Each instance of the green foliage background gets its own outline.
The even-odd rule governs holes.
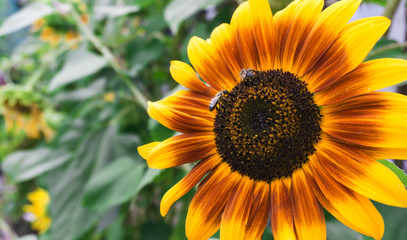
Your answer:
[[[159,212],[160,200],[164,193],[187,173],[193,164],[165,170],[149,169],[145,161],[137,153],[137,146],[154,141],[161,141],[175,134],[147,116],[146,102],[158,100],[181,88],[171,78],[168,68],[171,60],[188,61],[186,47],[191,36],[208,38],[212,30],[221,23],[229,22],[234,10],[241,1],[223,0],[159,0],[87,0],[91,23],[87,25],[75,20],[80,33],[81,39],[76,49],[63,42],[56,46],[42,42],[36,34],[27,29],[35,20],[45,16],[41,11],[30,9],[34,2],[45,12],[58,10],[50,1],[30,1],[22,7],[28,11],[15,18],[11,24],[3,11],[0,20],[3,24],[0,28],[1,73],[5,76],[8,85],[19,86],[41,96],[46,105],[44,115],[47,121],[55,131],[55,135],[50,142],[40,139],[31,140],[25,137],[24,133],[6,132],[4,119],[0,117],[0,159],[2,172],[0,186],[0,233],[13,239],[32,233],[29,224],[22,220],[22,206],[27,203],[26,194],[39,186],[47,190],[51,194],[50,214],[53,220],[50,230],[38,239],[105,239],[109,240],[132,239],[177,240],[186,239],[184,232],[185,218],[194,189],[176,203],[164,219]],[[407,229],[405,225],[407,211],[377,204],[385,219],[386,227],[384,240],[407,239]],[[326,212],[328,239],[369,239],[345,227]],[[403,47],[388,39],[384,39],[379,42],[370,58],[385,57],[397,57],[406,58]],[[282,8],[291,1],[270,1],[274,11]],[[407,183],[404,173],[393,165],[385,163],[392,169]],[[113,92],[115,96],[114,102],[105,101],[103,95]],[[267,228],[263,239],[272,239],[271,230]],[[2,1],[0,5],[2,10],[11,7]],[[16,48],[11,48],[10,41],[19,43]],[[75,18],[75,12],[67,12]],[[70,5],[72,1],[61,1]]]

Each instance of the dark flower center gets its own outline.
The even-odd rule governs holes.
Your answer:
[[[266,71],[253,71],[253,75],[247,76],[229,92],[225,91],[218,99],[216,117],[214,125],[215,138],[217,150],[223,161],[230,165],[232,170],[256,180],[271,182],[275,179],[291,176],[293,172],[307,162],[309,156],[315,152],[315,145],[319,140],[321,130],[320,126],[321,116],[318,106],[314,103],[312,95],[308,90],[305,83],[292,73],[279,70],[270,70]]]

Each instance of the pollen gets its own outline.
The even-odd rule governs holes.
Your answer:
[[[229,92],[225,93],[223,97],[219,99],[214,128],[217,150],[223,161],[227,163],[233,170],[252,179],[270,182],[276,179],[290,176],[294,171],[302,166],[315,151],[315,144],[319,141],[321,130],[320,126],[321,116],[318,106],[314,103],[312,95],[307,88],[307,84],[292,73],[279,70],[270,70],[266,71],[253,71],[254,74],[246,77]]]

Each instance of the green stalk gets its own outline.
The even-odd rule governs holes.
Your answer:
[[[41,78],[42,76],[46,71],[54,59],[55,59],[62,54],[72,48],[70,47],[72,46],[64,46],[54,51],[52,51],[46,55],[41,58],[41,65],[29,78],[23,87],[27,90],[32,90],[37,83]]]
[[[71,11],[74,19],[79,28],[83,33],[88,40],[93,44],[95,48],[101,52],[103,56],[107,59],[113,69],[117,74],[122,81],[127,85],[132,92],[137,102],[146,110],[147,108],[147,99],[137,87],[132,82],[125,72],[125,71],[120,65],[117,59],[113,54],[99,39],[88,27],[88,26],[81,21],[80,17],[76,11],[72,7]]]
[[[390,19],[392,19],[393,18],[398,6],[399,6],[401,0],[388,0],[387,3],[384,14],[382,15]]]
[[[383,16],[387,17],[388,19],[392,20],[397,9],[397,8],[400,4],[400,1],[402,0],[388,0],[387,3]],[[384,35],[384,37],[387,37],[389,33],[389,28]]]

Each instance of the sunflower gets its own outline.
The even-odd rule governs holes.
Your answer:
[[[220,228],[220,239],[260,239],[269,219],[274,239],[326,239],[326,229],[323,208],[351,229],[377,239],[382,238],[384,231],[383,219],[369,199],[396,207],[407,207],[407,191],[396,175],[375,159],[392,158],[407,159],[407,97],[399,94],[375,91],[404,81],[407,77],[407,61],[396,59],[380,59],[363,62],[367,54],[389,27],[390,21],[384,17],[371,17],[348,23],[360,4],[361,0],[342,0],[323,10],[323,0],[297,0],[273,16],[267,0],[250,0],[241,4],[233,14],[231,23],[218,26],[206,41],[195,36],[190,40],[187,51],[192,67],[180,61],[171,62],[170,72],[175,81],[189,89],[180,91],[160,101],[149,102],[148,114],[166,127],[183,133],[161,142],[153,142],[139,147],[138,151],[151,168],[168,168],[199,161],[188,174],[166,193],[161,202],[161,213],[164,217],[172,204],[200,182],[197,190],[189,206],[186,222],[187,239],[208,239]]]
[[[0,109],[4,119],[6,131],[10,132],[14,132],[15,130],[24,131],[29,139],[39,139],[43,135],[47,141],[51,140],[54,134],[53,130],[48,124],[44,115],[47,110],[47,104],[41,95],[35,92],[26,90],[12,85],[6,85],[0,89]]]
[[[39,35],[41,41],[51,43],[54,47],[62,42],[69,43],[74,43],[73,48],[77,48],[77,43],[81,38],[77,24],[72,16],[68,14],[63,14],[59,12],[56,12],[38,20],[33,23],[32,28],[32,32],[40,32]],[[82,2],[81,0],[77,1],[75,0],[72,3],[72,8],[80,14],[80,21],[85,24],[89,24],[88,9],[87,4]]]
[[[37,104],[25,105],[19,102],[12,104],[6,101],[3,106],[4,110],[3,116],[5,120],[6,126],[6,131],[12,131],[16,128],[22,130],[26,133],[28,138],[35,139],[41,138],[41,133],[43,134],[47,141],[51,140],[54,134],[54,132],[48,125],[44,118],[43,113],[41,109]]]

